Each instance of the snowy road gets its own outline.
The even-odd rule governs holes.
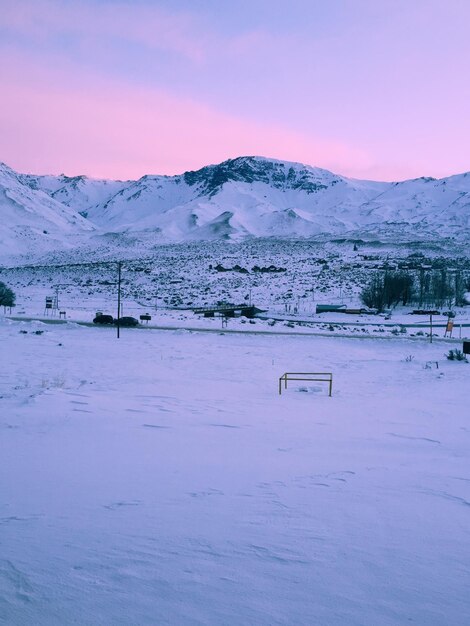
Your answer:
[[[207,325],[207,320],[201,318],[191,321],[172,318],[166,320],[166,324],[142,323],[130,330],[183,331],[222,334],[264,335],[333,337],[351,338],[394,339],[398,333],[389,332],[404,326],[421,330],[428,328],[420,324],[413,325],[391,324],[342,323],[328,331],[323,330],[327,326],[325,322],[303,326],[299,324],[286,330],[279,330],[283,326],[272,327],[265,325],[258,325],[255,330],[254,326],[237,324],[240,320],[239,317],[231,327],[227,326],[220,327]],[[92,322],[70,317],[66,320],[50,317],[8,316],[10,321],[37,322],[52,325],[75,324],[86,327],[109,331],[109,327],[98,325]],[[433,340],[453,344],[460,343],[468,338],[468,331],[465,330],[462,336],[445,336],[445,325],[439,324],[434,326]],[[429,333],[407,335],[408,341],[429,341]],[[470,328],[470,323],[459,324],[460,329],[459,335],[462,335],[462,328]],[[381,334],[369,334],[370,328],[375,333],[380,329]],[[121,333],[126,332],[130,328],[121,327]],[[439,335],[437,329],[441,329]]]
[[[0,321],[2,347],[0,439],[0,622],[14,625],[121,624],[393,625],[462,626],[470,621],[469,574],[470,482],[468,396],[470,365],[444,359],[445,345],[412,342],[397,337],[391,342],[337,338],[170,332],[124,333],[118,343],[111,328],[98,333],[87,327]],[[333,398],[321,384],[291,388],[279,398],[276,381],[284,371],[333,371]]]

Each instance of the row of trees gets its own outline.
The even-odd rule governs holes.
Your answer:
[[[438,308],[445,307],[461,306],[468,304],[465,298],[465,294],[467,287],[464,277],[460,271],[452,272],[443,269],[429,271],[421,270],[417,272],[407,271],[389,271],[375,274],[369,283],[364,288],[361,293],[361,300],[367,306],[381,311],[386,308],[390,308],[400,304],[405,305],[416,305],[421,308],[434,307]]]
[[[16,297],[13,291],[2,282],[0,280],[0,306],[7,307],[12,307],[15,305],[15,301]]]

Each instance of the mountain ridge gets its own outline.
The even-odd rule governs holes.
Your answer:
[[[50,244],[68,247],[78,245],[72,238],[94,237],[106,233],[144,233],[156,243],[254,237],[281,237],[296,238],[313,237],[362,236],[393,240],[447,238],[468,239],[470,224],[470,172],[439,179],[423,177],[393,183],[348,178],[320,168],[293,162],[246,155],[173,176],[147,174],[136,180],[116,181],[79,176],[21,174],[0,163],[0,205],[3,215],[0,243],[13,251],[16,239],[20,250],[23,246],[17,232],[18,220],[23,228],[34,234],[32,246],[41,246],[41,218],[45,225],[42,230],[51,231]],[[12,210],[13,199],[19,205]],[[24,217],[29,214],[32,224]]]

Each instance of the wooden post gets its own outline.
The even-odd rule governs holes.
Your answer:
[[[432,317],[432,312],[430,315],[430,343],[432,343],[433,335]]]

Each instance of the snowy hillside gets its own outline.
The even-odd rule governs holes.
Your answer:
[[[56,176],[39,176],[23,174],[18,176],[21,181],[33,189],[44,191],[56,200],[78,211],[86,214],[88,208],[104,202],[122,188],[130,184],[131,180],[127,182],[91,179],[83,175],[69,177],[64,175]]]
[[[139,236],[149,244],[165,242],[224,239],[238,240],[248,237],[339,237],[376,239],[393,242],[436,239],[451,237],[463,242],[468,236],[470,221],[470,173],[442,179],[422,178],[395,183],[363,181],[342,177],[325,170],[300,164],[255,157],[241,157],[175,176],[146,175],[136,181],[111,181],[90,179],[84,176],[37,176],[16,174],[6,166],[1,166],[3,245],[13,250],[20,248],[27,232],[32,247],[44,243],[37,234],[55,231],[58,244],[64,245],[63,237],[72,233],[93,232],[97,234],[113,233],[125,246],[121,232]]]
[[[4,164],[0,162],[0,247],[2,254],[17,254],[33,249],[37,252],[70,247],[74,244],[76,237],[94,231],[95,227],[73,209],[54,199],[39,187],[35,189],[25,184],[23,177]]]

